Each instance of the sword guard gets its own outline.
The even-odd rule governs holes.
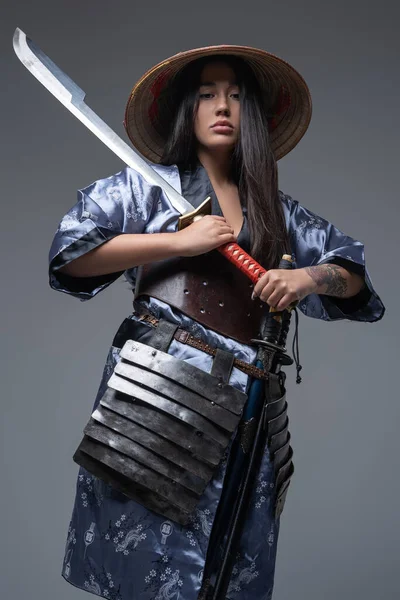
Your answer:
[[[256,339],[251,339],[250,342],[261,347],[268,348],[272,349],[278,352],[284,352],[286,351],[286,347],[278,345],[278,344],[255,338]]]
[[[262,348],[266,348],[271,349],[276,351],[275,359],[283,366],[288,366],[292,365],[294,361],[292,357],[286,353],[287,348],[274,343],[268,342],[264,340],[256,338],[257,339],[251,339],[250,342],[255,345],[257,345]]]
[[[195,221],[207,215],[211,215],[211,196],[208,196],[202,203],[199,207],[192,211],[186,213],[179,218],[178,223],[178,229],[179,231],[187,227]]]

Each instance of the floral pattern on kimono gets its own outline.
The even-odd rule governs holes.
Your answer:
[[[227,461],[222,461],[201,498],[191,522],[186,526],[177,525],[150,511],[94,477],[83,468],[79,468],[74,506],[69,526],[62,573],[68,582],[93,594],[114,600],[196,600],[202,583],[209,541],[224,483]],[[50,249],[49,282],[52,288],[84,301],[94,297],[123,274],[134,291],[139,271],[136,267],[107,275],[79,278],[60,273],[59,268],[119,235],[176,231],[179,215],[160,188],[149,184],[134,170],[127,167],[118,173],[95,182],[78,192],[77,202],[60,221]],[[303,300],[299,306],[305,315],[324,320],[346,319],[373,322],[383,317],[384,307],[373,287],[365,265],[364,248],[361,243],[344,234],[328,222],[307,210],[289,196],[279,193],[297,267],[336,261],[363,275],[367,284],[364,291],[348,301],[313,294]],[[233,600],[270,599],[273,587],[279,520],[274,518],[272,496],[273,492],[270,455],[266,449],[256,480],[228,595]],[[141,297],[141,302],[154,314],[167,319],[192,332],[211,345],[226,350],[245,362],[256,363],[255,347],[243,344],[207,328],[159,300]],[[210,373],[212,358],[203,352],[173,340],[167,352]],[[185,194],[195,206],[203,201],[206,193],[214,191],[204,170],[200,165],[186,183]],[[119,358],[119,349],[111,345],[93,406],[97,405],[106,388],[108,380]],[[154,165],[155,169],[182,194],[181,177],[178,168]],[[244,392],[248,390],[250,378],[234,367],[229,383]],[[244,210],[244,226],[238,241],[246,244],[246,214]],[[213,214],[222,214],[213,194]]]

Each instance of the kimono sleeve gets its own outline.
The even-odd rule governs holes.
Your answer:
[[[55,290],[67,293],[84,301],[90,299],[121,276],[124,271],[93,277],[74,277],[60,272],[59,269],[79,257],[117,236],[126,233],[144,233],[151,216],[154,200],[154,192],[150,186],[144,183],[140,175],[132,169],[126,168],[115,175],[97,181],[85,188],[78,190],[76,203],[64,216],[59,224],[50,248],[49,257],[49,284]]]
[[[296,268],[300,268],[328,263],[338,264],[349,271],[358,274],[364,278],[365,286],[358,294],[350,298],[341,298],[325,295],[311,294],[303,299],[299,304],[300,310],[307,316],[328,321],[343,319],[355,321],[373,322],[381,319],[386,309],[374,288],[365,263],[365,249],[362,243],[345,234],[332,224],[304,207],[287,195],[281,195],[289,214],[288,221],[288,229],[295,261]]]

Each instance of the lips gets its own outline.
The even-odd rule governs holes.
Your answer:
[[[225,120],[219,120],[221,121],[217,121],[213,126],[212,124],[212,128],[223,127],[227,127],[233,129],[233,126],[229,121]]]

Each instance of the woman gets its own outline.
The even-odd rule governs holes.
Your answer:
[[[150,160],[157,171],[197,208],[210,195],[212,199],[212,213],[178,231],[179,216],[164,193],[129,168],[78,191],[78,202],[61,220],[50,253],[50,286],[87,301],[124,273],[135,292],[134,312],[123,322],[110,348],[94,408],[108,395],[125,341],[132,339],[154,347],[154,336],[171,332],[163,350],[189,368],[195,367],[214,376],[216,372],[210,346],[229,367],[220,377],[230,389],[249,394],[239,426],[231,435],[226,455],[220,460],[186,524],[167,517],[153,504],[156,493],[143,502],[136,501],[96,475],[94,462],[79,470],[76,499],[66,546],[63,575],[71,584],[107,598],[126,600],[218,598],[269,599],[272,595],[280,512],[276,510],[276,480],[269,447],[265,448],[250,494],[234,563],[226,570],[224,585],[216,591],[226,553],[229,524],[241,474],[247,464],[246,437],[262,400],[259,390],[264,374],[255,368],[258,346],[250,341],[259,333],[262,314],[271,307],[281,311],[297,300],[304,315],[327,320],[346,319],[373,322],[383,317],[384,309],[365,269],[363,246],[277,189],[276,160],[291,150],[305,133],[312,113],[308,88],[299,74],[285,62],[262,50],[233,46],[220,46],[183,52],[154,67],[134,86],[126,108],[126,129],[136,147]],[[269,270],[254,287],[214,250],[223,244],[236,241]],[[293,473],[286,419],[284,427],[286,451],[287,481]],[[297,269],[285,270],[277,268],[283,253],[292,254]],[[278,397],[284,393],[284,377],[279,373],[268,378],[278,381]],[[286,418],[286,407],[278,417]]]

